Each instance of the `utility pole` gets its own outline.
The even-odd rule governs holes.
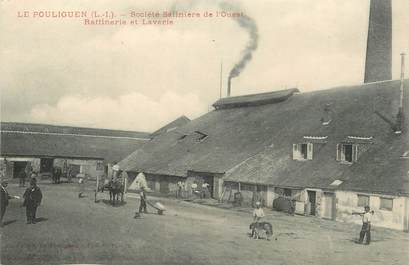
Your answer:
[[[219,100],[222,96],[222,79],[223,65],[223,61],[221,60],[220,75],[220,87],[219,96]]]

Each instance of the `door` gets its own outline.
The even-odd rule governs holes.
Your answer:
[[[308,191],[308,197],[310,206],[310,210],[309,214],[315,216],[316,212],[316,192],[314,191]]]
[[[323,208],[322,217],[328,219],[334,219],[335,215],[335,197],[334,193],[329,193],[325,192],[323,198]]]

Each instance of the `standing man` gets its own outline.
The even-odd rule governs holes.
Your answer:
[[[176,198],[180,198],[182,193],[183,186],[182,181],[178,181],[177,184]]]
[[[78,179],[79,188],[78,193],[79,191],[78,195],[78,198],[82,198],[82,196],[85,191],[85,183],[86,175],[82,173],[81,173],[77,175]]]
[[[143,211],[145,213],[147,213],[146,196],[145,188],[142,185],[140,193],[140,199],[139,214]]]
[[[37,208],[40,204],[42,199],[42,194],[40,189],[37,185],[37,181],[34,177],[30,182],[30,187],[27,188],[23,196],[24,200],[23,206],[27,207],[26,208],[27,224],[35,224],[36,218],[36,212]]]
[[[25,184],[26,174],[25,170],[21,170],[19,174],[19,186],[21,187],[25,187]]]
[[[196,182],[194,182],[191,184],[192,196],[193,194],[197,196],[198,191],[197,190],[198,186]]]
[[[3,218],[5,214],[7,206],[8,206],[9,199],[11,199],[11,195],[10,197],[6,189],[8,184],[8,182],[6,181],[2,181],[1,184],[1,202],[0,200],[1,208],[1,213],[0,226],[3,227]]]
[[[207,182],[204,182],[202,185],[202,198],[206,198],[209,191],[208,189],[209,185]]]
[[[362,244],[365,236],[366,234],[366,245],[368,245],[370,244],[371,236],[370,229],[371,231],[371,214],[372,216],[373,212],[374,211],[370,212],[370,208],[369,206],[365,206],[365,212],[363,213],[359,213],[360,216],[362,216],[362,220],[363,224],[361,229],[360,236],[358,243],[361,244]]]
[[[68,184],[69,183],[71,183],[72,173],[72,167],[70,166],[68,166],[67,177]]]

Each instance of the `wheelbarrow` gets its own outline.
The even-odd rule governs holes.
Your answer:
[[[157,214],[159,215],[163,215],[163,212],[166,210],[164,206],[159,202],[154,202],[146,201],[148,205],[149,205],[155,209],[157,210]]]

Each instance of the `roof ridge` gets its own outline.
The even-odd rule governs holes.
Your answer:
[[[79,126],[63,125],[50,124],[42,123],[34,123],[20,122],[4,121],[0,121],[0,125],[4,124],[17,125],[39,126],[44,126],[60,128],[75,129],[83,129],[98,130],[102,131],[104,130],[114,132],[118,132],[137,133],[145,134],[149,135],[151,133],[147,132],[130,130],[113,129],[105,128],[84,127]]]
[[[228,97],[222,98],[216,101],[213,105],[216,109],[234,108],[241,107],[256,106],[275,103],[281,102],[286,100],[294,94],[300,92],[297,88],[288,89],[276,91],[266,92],[255,94],[244,95],[232,97]]]

